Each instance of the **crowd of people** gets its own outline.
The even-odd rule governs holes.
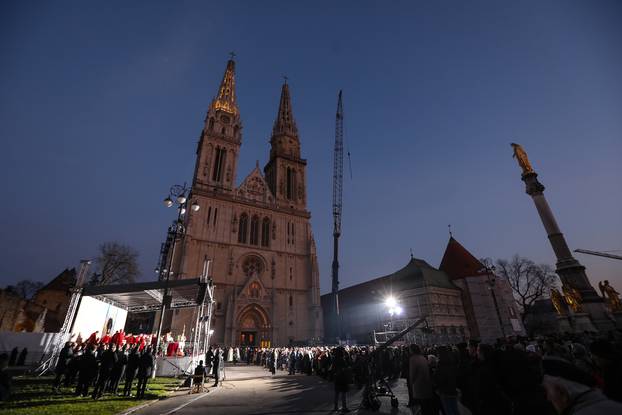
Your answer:
[[[75,386],[75,395],[89,397],[89,389],[93,387],[90,396],[94,399],[99,399],[105,393],[130,397],[135,384],[135,397],[141,400],[144,396],[147,383],[153,372],[155,359],[152,347],[140,343],[136,344],[125,343],[119,346],[114,342],[84,343],[78,345],[68,341],[61,351],[55,369],[55,378],[53,382],[54,391],[59,392],[61,385],[68,387]]]
[[[475,415],[510,414],[569,414],[592,415],[622,414],[622,338],[611,332],[608,338],[598,338],[587,334],[551,336],[535,339],[519,338],[503,339],[492,345],[474,341],[452,345],[421,347],[415,344],[377,348],[368,346],[257,348],[253,347],[213,347],[206,353],[204,372],[213,375],[218,386],[223,362],[263,366],[272,373],[316,375],[334,383],[334,410],[348,411],[346,395],[351,385],[358,388],[366,387],[371,379],[385,379],[390,382],[405,381],[409,397],[408,406],[419,406],[421,415],[433,414],[458,415],[462,406]]]

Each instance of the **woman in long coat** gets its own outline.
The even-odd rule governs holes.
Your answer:
[[[347,360],[346,359],[346,353],[344,347],[337,347],[334,351],[334,356],[332,364],[332,370],[334,378],[335,391],[334,400],[334,411],[340,410],[338,408],[339,397],[341,396],[342,405],[341,412],[350,412],[347,407],[346,396],[349,389],[350,377],[351,369]]]

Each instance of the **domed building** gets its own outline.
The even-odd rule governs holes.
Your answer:
[[[372,333],[401,330],[425,315],[430,330],[427,334],[418,330],[409,338],[420,343],[428,344],[457,343],[471,338],[489,342],[507,335],[522,333],[522,326],[518,323],[515,303],[508,282],[497,277],[451,236],[439,268],[434,267],[424,260],[412,257],[404,267],[396,272],[339,290],[340,322],[341,326],[339,331],[332,305],[332,294],[322,295],[326,339],[336,338],[340,330],[342,338],[361,344],[373,343]]]

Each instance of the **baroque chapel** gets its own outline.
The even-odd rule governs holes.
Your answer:
[[[205,259],[211,261],[209,275],[214,281],[216,302],[212,319],[212,344],[268,346],[280,346],[320,340],[323,329],[319,290],[319,275],[315,244],[310,222],[310,213],[307,209],[306,160],[302,158],[299,135],[292,111],[289,87],[286,81],[282,87],[278,110],[271,134],[269,159],[262,172],[258,165],[237,185],[237,165],[242,139],[242,121],[236,99],[235,80],[235,61],[229,60],[217,94],[209,107],[198,144],[191,196],[201,207],[199,211],[191,213],[186,220],[186,233],[175,259],[177,266],[176,278],[195,278],[201,275]],[[191,310],[179,310],[172,316],[171,329],[174,333],[189,332],[194,320]]]

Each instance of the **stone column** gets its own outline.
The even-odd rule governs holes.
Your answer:
[[[537,173],[531,171],[523,174],[522,179],[526,185],[526,193],[531,196],[547,233],[551,245],[557,259],[556,270],[563,284],[576,288],[581,293],[584,311],[589,313],[596,327],[602,330],[615,329],[614,323],[608,315],[603,299],[599,296],[591,285],[585,272],[585,267],[578,262],[572,255],[570,250],[543,193],[545,188],[537,179]]]

